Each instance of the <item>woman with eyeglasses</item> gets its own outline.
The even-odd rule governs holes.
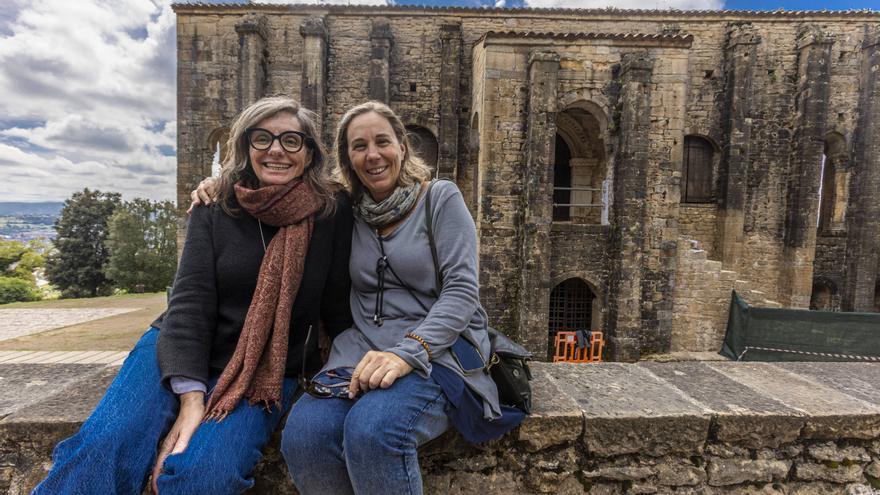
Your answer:
[[[403,122],[387,105],[372,101],[350,109],[339,122],[335,143],[337,166],[351,190],[355,216],[350,267],[352,281],[351,306],[354,325],[335,338],[326,366],[307,384],[306,393],[292,408],[283,432],[282,451],[297,489],[305,495],[336,494],[422,493],[417,448],[453,426],[473,443],[495,438],[519,424],[524,416],[517,410],[499,405],[496,387],[488,373],[486,359],[490,354],[486,314],[479,302],[476,229],[460,192],[452,182],[437,181],[429,187],[431,171],[411,148]],[[441,286],[432,259],[425,214],[428,193]]]
[[[323,148],[315,138],[316,116],[291,99],[265,98],[245,108],[232,125],[222,172],[216,184],[217,200],[213,206],[193,208],[169,307],[135,346],[99,405],[76,435],[58,444],[53,455],[54,464],[47,478],[35,489],[34,494],[141,494],[152,472],[152,490],[161,494],[240,493],[254,485],[249,475],[261,457],[261,449],[292,403],[297,377],[321,367],[317,346],[319,327],[331,337],[351,326],[348,266],[352,225],[351,205],[347,195],[331,177]]]

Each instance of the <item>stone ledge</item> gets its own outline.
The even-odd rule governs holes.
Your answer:
[[[726,493],[741,491],[768,493],[871,493],[880,483],[880,364],[820,363],[643,362],[636,364],[607,363],[595,365],[533,363],[535,412],[516,431],[499,440],[479,446],[467,445],[457,434],[449,433],[425,446],[420,452],[427,493]],[[50,452],[56,442],[74,432],[92,409],[119,368],[93,365],[0,365],[0,493],[26,494],[50,466]],[[284,472],[276,434],[255,474],[257,484],[254,493],[295,493]]]

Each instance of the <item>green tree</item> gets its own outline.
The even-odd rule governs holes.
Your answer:
[[[26,244],[18,241],[6,240],[0,240],[0,304],[18,301],[27,301],[39,299],[39,292],[35,284],[34,270],[44,265],[44,255],[45,247],[35,240]]]
[[[26,245],[21,242],[9,240],[0,240],[0,272],[7,277],[28,250]]]
[[[172,201],[153,202],[139,198],[124,204],[116,210],[109,222],[109,235],[106,243],[110,253],[105,269],[105,274],[116,286],[130,291],[141,285],[150,292],[163,290],[173,282],[177,265],[177,209]]]
[[[119,193],[107,193],[85,189],[81,192],[75,193],[67,200],[55,225],[57,236],[53,242],[55,250],[48,258],[46,269],[47,277],[61,292],[63,297],[92,297],[109,293],[111,287],[103,272],[103,267],[107,262],[108,254],[105,244],[108,220],[121,201]]]

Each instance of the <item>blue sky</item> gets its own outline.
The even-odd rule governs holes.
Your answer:
[[[176,192],[176,108],[174,16],[168,0],[2,0],[0,12],[0,201],[61,201],[84,187],[121,192],[127,198],[175,199]],[[809,0],[426,0],[422,1],[394,0],[396,4],[441,6],[580,7],[715,9],[880,9],[880,0],[836,0],[828,2]],[[390,0],[330,0],[335,3],[385,4]],[[266,3],[290,3],[285,1],[270,0]],[[300,0],[311,4],[319,0]]]

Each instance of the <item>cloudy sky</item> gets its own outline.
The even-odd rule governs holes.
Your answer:
[[[176,105],[174,19],[169,0],[0,0],[0,187],[0,201],[61,201],[84,187],[121,192],[125,198],[175,199]],[[705,9],[767,9],[880,8],[879,0],[450,0],[396,0],[398,4],[529,7],[619,7]],[[382,0],[335,0],[340,3],[386,3]]]

